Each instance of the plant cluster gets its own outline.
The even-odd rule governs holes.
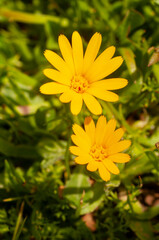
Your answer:
[[[159,20],[159,2],[155,0],[147,1],[115,0],[69,0],[46,1],[38,0],[0,0],[0,7],[0,118],[0,239],[13,240],[43,240],[54,239],[58,240],[77,239],[81,240],[128,239],[159,239],[158,223],[159,207],[158,201],[159,195],[158,187],[159,175],[158,153],[159,131],[159,70],[158,66],[159,54],[158,42],[159,32],[158,26]],[[49,61],[55,67],[58,71],[51,67]],[[70,48],[73,53],[73,58],[70,54]],[[128,148],[127,153],[122,152]],[[124,134],[124,140],[120,140]]]

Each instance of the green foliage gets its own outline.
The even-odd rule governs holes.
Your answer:
[[[159,239],[158,221],[159,207],[155,202],[145,205],[142,198],[147,190],[149,196],[154,198],[158,193],[159,176],[158,149],[154,146],[159,140],[159,69],[158,65],[159,55],[158,41],[159,37],[159,1],[125,0],[114,1],[110,0],[69,0],[46,1],[34,0],[7,0],[0,0],[0,7],[0,160],[0,239],[13,240],[46,240],[50,239],[61,240],[82,240],[86,239],[95,240],[108,239],[115,240],[138,239],[142,240]],[[119,102],[115,104],[101,102],[103,109],[103,114],[109,119],[115,116],[118,126],[125,127],[125,137],[133,142],[130,148],[131,162],[124,164],[118,164],[121,173],[117,176],[113,175],[108,183],[103,183],[97,174],[88,172],[83,166],[76,166],[68,151],[70,143],[71,126],[74,121],[83,124],[84,118],[89,114],[86,109],[76,118],[71,116],[68,105],[61,104],[56,96],[45,96],[39,93],[39,87],[47,80],[42,71],[50,66],[42,54],[46,48],[56,51],[59,55],[58,35],[63,32],[70,40],[73,30],[79,31],[83,39],[85,47],[93,32],[101,32],[103,39],[101,51],[112,45],[116,46],[116,55],[122,55],[124,59],[122,67],[113,74],[114,77],[119,76],[128,79],[129,85],[118,92],[120,97]],[[82,216],[92,215],[96,225],[96,229],[93,233],[82,220]]]

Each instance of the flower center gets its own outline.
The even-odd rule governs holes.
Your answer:
[[[93,158],[94,160],[100,162],[104,160],[108,157],[107,149],[103,148],[100,144],[100,146],[95,144],[91,147],[90,154]]]
[[[89,85],[88,81],[87,80],[87,79],[80,75],[76,75],[72,78],[71,82],[71,86],[70,84],[71,89],[78,93],[82,93],[86,91]]]

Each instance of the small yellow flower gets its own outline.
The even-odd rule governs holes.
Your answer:
[[[47,49],[44,54],[46,58],[56,69],[45,69],[44,74],[49,78],[56,82],[50,82],[42,85],[40,89],[41,93],[46,94],[58,94],[62,93],[60,97],[60,101],[64,103],[71,102],[71,110],[72,114],[77,115],[81,110],[83,102],[84,101],[88,109],[94,114],[98,115],[102,113],[102,109],[100,104],[95,97],[96,97],[105,101],[114,102],[118,100],[118,95],[108,90],[114,90],[122,88],[126,86],[128,82],[127,80],[122,78],[103,79],[119,68],[123,61],[122,57],[120,56],[112,58],[115,52],[115,47],[113,46],[109,47],[102,53],[97,57],[98,52],[101,44],[102,39],[101,34],[95,33],[90,40],[84,55],[83,52],[83,47],[82,40],[78,32],[76,30],[72,35],[72,47],[68,40],[64,35],[60,35],[58,41],[59,41],[59,45],[63,59],[54,52]]]
[[[75,162],[79,164],[87,164],[87,170],[92,171],[92,172],[98,170],[101,177],[104,181],[110,180],[110,173],[119,174],[119,170],[114,163],[124,163],[130,161],[130,155],[123,153],[119,153],[126,149],[130,146],[131,142],[130,140],[124,140],[120,141],[124,133],[122,128],[115,130],[116,126],[116,122],[115,119],[111,119],[107,124],[106,119],[104,116],[100,116],[97,122],[96,127],[91,117],[85,118],[84,125],[85,130],[81,127],[75,123],[73,126],[74,135],[71,136],[72,140],[77,146],[70,146],[70,152],[75,155],[76,155]]]

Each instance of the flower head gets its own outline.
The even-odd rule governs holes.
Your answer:
[[[110,91],[122,88],[127,85],[127,80],[122,78],[118,78],[104,79],[109,75],[119,68],[123,61],[122,57],[120,56],[112,58],[115,52],[115,47],[113,46],[109,47],[102,53],[97,57],[98,52],[101,44],[102,39],[101,34],[95,33],[90,40],[86,49],[85,54],[83,52],[83,47],[82,40],[78,32],[76,30],[72,35],[72,47],[67,38],[63,35],[59,35],[59,45],[61,52],[63,58],[62,58],[54,52],[47,49],[44,54],[47,60],[53,65],[55,69],[45,69],[43,74],[55,82],[50,82],[43,84],[40,88],[41,93],[46,94],[60,94],[60,101],[64,103],[71,102],[71,110],[72,114],[77,115],[81,110],[84,101],[88,109],[94,114],[98,115],[102,113],[102,109],[100,104],[96,98],[101,99],[105,101],[114,102],[118,100],[118,95]]]
[[[74,161],[79,164],[87,164],[87,170],[92,171],[92,172],[98,170],[101,177],[104,181],[110,180],[110,173],[119,174],[119,170],[114,163],[124,163],[130,161],[130,156],[125,153],[120,152],[124,150],[130,146],[131,142],[130,140],[124,140],[120,141],[124,133],[122,128],[115,130],[116,126],[116,122],[115,119],[110,119],[107,124],[105,116],[100,116],[97,122],[96,127],[91,117],[85,118],[84,125],[85,130],[81,127],[75,123],[73,126],[74,135],[71,136],[72,140],[77,146],[70,146],[70,152],[77,156]]]

